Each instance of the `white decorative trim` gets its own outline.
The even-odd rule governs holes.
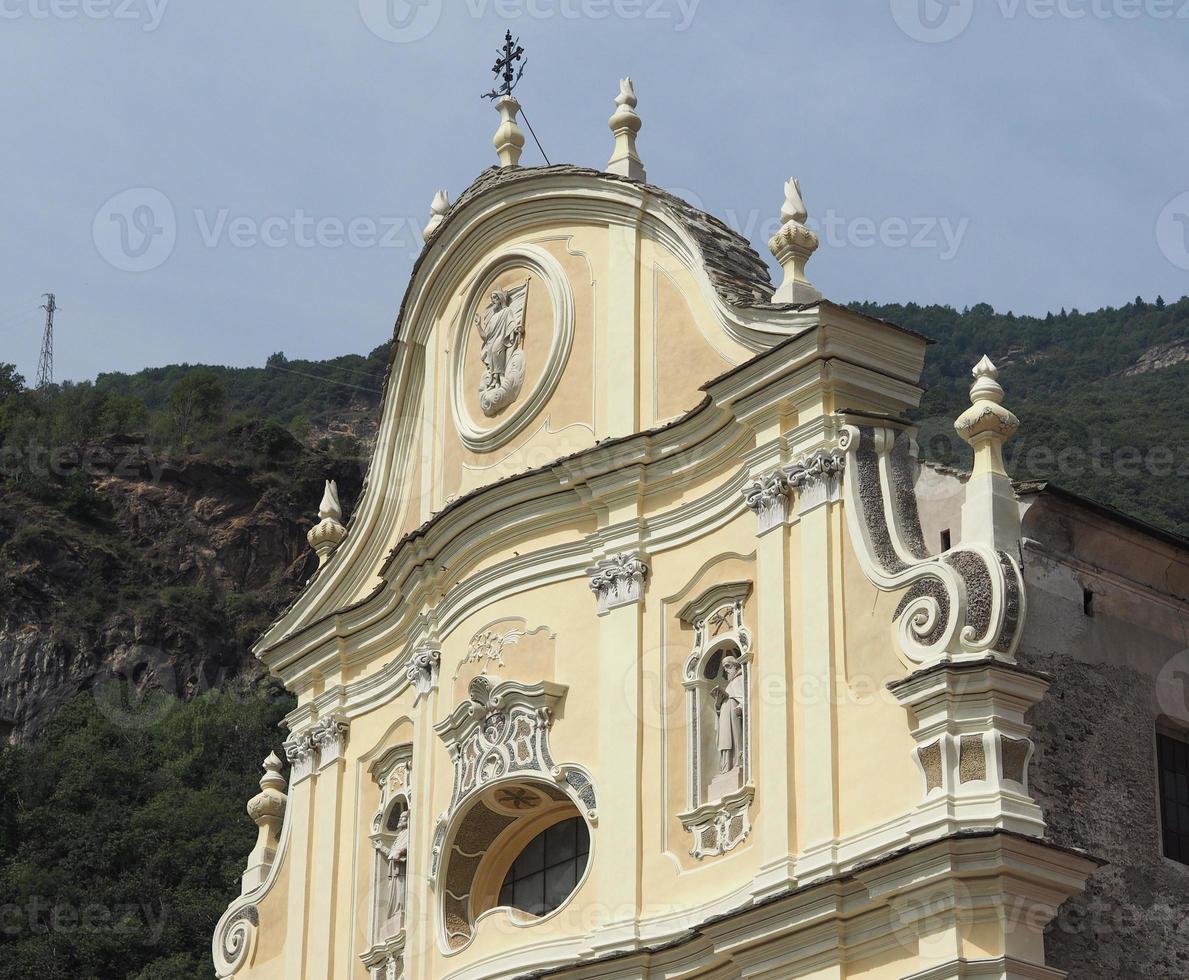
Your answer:
[[[599,616],[603,615],[616,608],[638,603],[642,600],[646,581],[650,571],[647,560],[638,553],[633,552],[616,555],[600,560],[588,570],[590,590],[596,594]]]
[[[282,744],[287,759],[291,765],[290,782],[292,788],[312,774],[316,760],[316,750],[309,730],[294,734]]]
[[[822,449],[802,456],[797,462],[784,470],[789,486],[799,497],[799,513],[803,515],[829,503],[835,503],[841,499],[842,474],[845,467],[845,455],[838,449]]]
[[[1027,607],[1025,587],[1017,556],[979,544],[963,544],[940,555],[930,554],[924,543],[911,469],[915,450],[910,434],[901,428],[867,424],[843,426],[838,446],[846,455],[846,478],[842,483],[849,534],[864,574],[880,591],[905,593],[894,616],[894,631],[899,649],[909,664],[926,665],[945,661],[978,662],[989,656],[1011,664],[1023,629]]]
[[[573,344],[575,325],[575,310],[572,290],[562,266],[549,252],[535,245],[523,244],[506,249],[474,277],[453,332],[451,348],[451,403],[455,423],[462,441],[471,450],[485,453],[493,451],[519,434],[542,409],[555,390],[565,369]],[[548,289],[554,314],[550,347],[538,381],[528,393],[521,392],[517,403],[509,408],[498,423],[485,425],[472,416],[467,406],[465,380],[467,358],[474,353],[473,318],[482,298],[496,278],[508,269],[527,269],[536,274]],[[546,325],[525,322],[525,331],[541,330]]]
[[[421,647],[414,652],[406,670],[407,678],[416,691],[414,705],[438,687],[441,658],[440,648],[435,645]]]
[[[746,840],[751,830],[749,811],[755,795],[755,787],[747,784],[736,792],[679,816],[684,828],[694,835],[694,844],[688,853],[699,860],[728,853]]]
[[[349,731],[349,724],[346,719],[336,716],[330,716],[322,719],[309,729],[307,735],[318,757],[316,769],[320,771],[343,758]]]
[[[757,534],[762,535],[786,523],[788,515],[790,495],[790,485],[787,477],[782,471],[776,470],[760,476],[746,486],[743,491],[745,503],[757,515]]]
[[[1044,697],[1049,685],[1046,679],[987,657],[982,663],[944,664],[928,668],[889,686],[900,704],[908,710],[917,747],[912,755],[923,780],[924,796],[911,815],[908,829],[912,841],[990,827],[1041,838],[1045,831],[1044,815],[1028,789],[1028,767],[1034,748],[1025,714]]]
[[[681,679],[686,692],[686,714],[688,773],[687,794],[689,811],[679,815],[685,829],[694,835],[694,847],[689,853],[699,859],[726,853],[739,845],[751,832],[748,811],[755,792],[752,781],[752,634],[744,623],[743,608],[753,589],[752,582],[726,582],[712,587],[682,608],[678,618],[695,628],[694,646],[685,663]],[[707,676],[713,658],[728,650],[736,651],[743,692],[741,728],[743,742],[733,768],[714,777],[717,758],[703,759],[703,727],[716,713],[713,700],[718,678]]]
[[[556,712],[564,702],[568,688],[548,681],[530,686],[512,680],[496,684],[482,674],[469,682],[469,699],[462,702],[434,729],[445,745],[455,766],[451,803],[435,824],[427,878],[439,893],[439,947],[445,955],[457,952],[472,941],[476,922],[469,911],[469,897],[451,892],[451,854],[457,852],[468,861],[476,856],[458,849],[454,839],[473,813],[480,797],[502,784],[515,784],[524,781],[550,785],[570,800],[590,824],[598,824],[598,800],[590,772],[580,765],[554,763],[548,737]]]
[[[395,834],[389,826],[394,809],[401,805],[408,814],[412,811],[413,792],[412,769],[413,746],[404,744],[389,749],[370,765],[368,771],[380,789],[380,800],[372,820],[369,851],[372,855],[372,871],[367,934],[372,944],[359,956],[373,977],[401,976],[406,935],[405,922],[401,921],[398,928],[389,935],[381,934],[381,923],[378,908],[381,900],[382,884],[386,878],[385,859],[377,845],[391,847]]]

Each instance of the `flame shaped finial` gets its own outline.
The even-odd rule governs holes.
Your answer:
[[[809,216],[807,212],[798,178],[791,178],[785,185],[785,191],[786,199],[781,212],[781,219],[783,224],[794,222],[798,224],[804,224]]]
[[[342,523],[343,512],[339,498],[336,480],[327,480],[324,493],[319,511],[319,517],[323,520],[331,520]]]
[[[615,101],[618,106],[634,109],[638,106],[638,100],[635,91],[633,82],[630,76],[620,80],[620,93]]]

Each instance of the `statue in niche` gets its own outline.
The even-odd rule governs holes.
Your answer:
[[[524,349],[524,324],[529,286],[527,280],[523,285],[509,289],[496,289],[491,295],[490,303],[483,313],[475,315],[475,326],[482,342],[482,360],[485,370],[479,389],[480,406],[486,417],[494,417],[515,400],[522,388],[525,376]]]
[[[743,732],[745,693],[741,664],[737,657],[729,655],[723,658],[722,668],[725,685],[714,687],[711,693],[716,709],[717,743],[720,763],[719,768],[720,775],[725,775],[742,766],[744,745]]]
[[[398,822],[395,835],[389,845],[380,839],[373,842],[381,857],[387,864],[388,890],[386,899],[381,907],[382,920],[385,924],[393,922],[403,915],[406,897],[409,836],[409,810],[402,810]]]

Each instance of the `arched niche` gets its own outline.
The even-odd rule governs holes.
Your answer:
[[[694,630],[694,647],[685,662],[682,679],[685,694],[688,740],[688,809],[680,815],[684,827],[694,836],[691,855],[700,858],[724,853],[739,845],[750,833],[748,812],[754,793],[752,766],[753,707],[752,702],[752,637],[744,622],[744,607],[753,590],[751,582],[728,582],[712,587],[684,607],[678,616]]]
[[[412,779],[412,746],[407,744],[388,750],[369,767],[371,776],[380,787],[380,800],[372,821],[369,837],[372,867],[368,932],[369,948],[363,955],[364,964],[375,974],[381,976],[389,961],[398,962],[405,942],[410,836],[409,826],[413,802]]]

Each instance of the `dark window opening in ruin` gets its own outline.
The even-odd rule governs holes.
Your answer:
[[[1083,611],[1085,616],[1092,617],[1095,615],[1094,604],[1095,595],[1090,589],[1083,589]]]
[[[940,536],[941,546],[941,550],[945,552],[950,550],[952,546],[952,536],[950,528],[941,531]]]
[[[1158,734],[1158,761],[1161,802],[1161,820],[1164,856],[1189,866],[1189,744],[1184,739],[1164,734]]]

